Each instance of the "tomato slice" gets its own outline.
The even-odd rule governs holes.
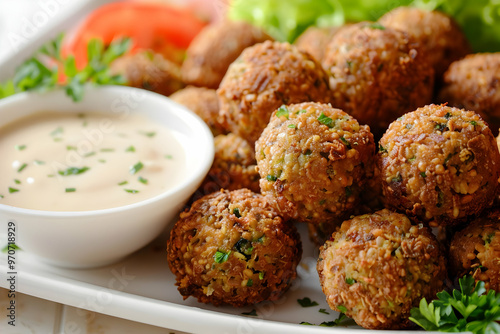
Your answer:
[[[72,39],[65,44],[63,51],[65,55],[74,54],[78,69],[84,67],[87,62],[87,44],[93,38],[101,38],[105,44],[109,44],[113,39],[121,37],[132,37],[132,52],[141,49],[149,49],[162,54],[168,59],[178,62],[183,55],[178,51],[184,51],[193,39],[207,23],[196,16],[191,10],[160,3],[126,2],[115,2],[103,6],[92,12],[78,29]]]

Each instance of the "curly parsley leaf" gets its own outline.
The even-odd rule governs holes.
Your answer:
[[[297,302],[303,307],[310,307],[319,305],[316,301],[312,301],[309,297],[306,297],[302,299],[297,299]]]
[[[423,298],[420,302],[419,308],[412,308],[410,320],[426,330],[431,331],[458,332],[468,331],[478,334],[500,333],[500,325],[496,322],[500,321],[500,294],[492,290],[485,294],[484,282],[479,281],[476,285],[473,276],[465,276],[459,279],[460,291],[454,289],[451,294],[445,291],[439,292],[436,299],[429,303]]]

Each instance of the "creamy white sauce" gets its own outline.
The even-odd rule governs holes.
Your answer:
[[[56,211],[84,211],[110,208],[130,204],[156,196],[182,181],[185,169],[185,157],[181,146],[167,128],[139,115],[116,116],[107,114],[91,113],[84,114],[43,112],[23,118],[0,128],[0,203],[22,208]]]

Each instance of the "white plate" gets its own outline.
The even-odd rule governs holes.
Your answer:
[[[265,302],[246,308],[218,307],[199,303],[192,297],[184,301],[175,286],[175,278],[168,268],[166,254],[166,234],[140,251],[116,264],[98,269],[77,270],[57,268],[42,264],[32,255],[18,250],[15,255],[16,291],[23,293],[88,310],[171,329],[195,333],[260,333],[305,333],[344,332],[348,330],[353,333],[366,331],[356,326],[327,328],[323,327],[298,325],[303,321],[315,324],[335,320],[339,314],[329,309],[320,287],[316,267],[317,250],[309,242],[305,225],[299,225],[304,251],[301,263],[298,268],[299,277],[279,301]],[[8,288],[7,278],[9,270],[7,264],[7,254],[2,253],[0,261],[1,287]],[[303,309],[296,300],[308,297],[320,305]],[[242,312],[247,312],[256,309],[258,317],[242,316]],[[0,239],[0,245],[6,245],[5,234]],[[329,315],[318,312],[325,308]]]

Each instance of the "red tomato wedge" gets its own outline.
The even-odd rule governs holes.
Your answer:
[[[87,43],[94,38],[101,38],[106,45],[116,38],[123,37],[131,37],[133,43],[132,52],[141,49],[150,49],[165,56],[170,60],[179,61],[179,50],[185,50],[193,39],[207,23],[196,16],[190,9],[174,7],[166,4],[156,3],[126,2],[117,2],[105,5],[92,12],[78,29],[72,39],[64,46],[63,51],[64,55],[74,54],[78,68],[82,68],[87,63]]]

